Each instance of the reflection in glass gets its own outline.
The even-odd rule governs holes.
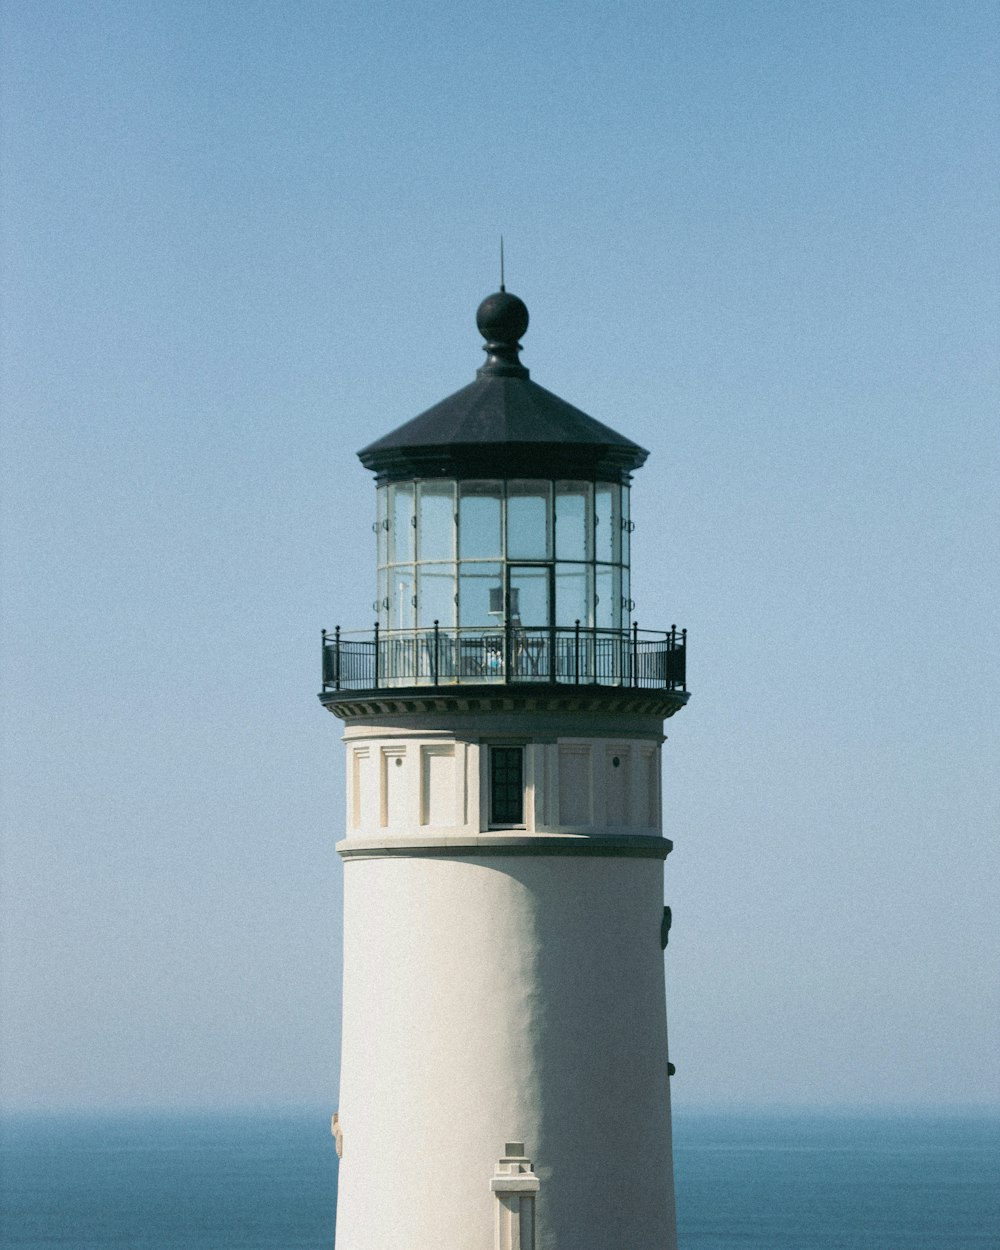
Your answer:
[[[414,558],[414,488],[412,483],[394,485],[390,488],[391,496],[390,563],[411,562]]]
[[[590,613],[588,609],[587,594],[588,566],[581,564],[557,563],[556,568],[556,625],[560,627],[572,627],[578,619],[582,626],[590,626]]]
[[[581,482],[562,482],[556,484],[556,557],[560,560],[585,560],[591,557],[587,522],[589,485]]]
[[[500,558],[501,552],[501,502],[502,482],[468,482],[461,484],[461,496],[459,506],[459,537],[460,555],[462,559]]]
[[[493,626],[500,628],[502,624],[502,595],[496,595],[497,605],[492,608],[490,591],[499,591],[501,586],[501,567],[499,563],[473,563],[459,565],[459,625],[465,627],[482,627]]]
[[[550,488],[548,482],[524,481],[508,482],[507,493],[507,558],[530,559],[545,559],[549,557],[549,510]]]
[[[455,597],[456,589],[454,564],[425,564],[418,567],[417,600],[417,626],[432,626],[436,619],[442,627],[454,625],[455,616]]]
[[[512,623],[527,627],[545,627],[549,625],[549,573],[547,568],[512,566],[509,571],[510,611]]]
[[[420,560],[450,560],[454,558],[454,485],[450,482],[424,482],[419,487],[419,510],[418,527]]]
[[[388,570],[390,581],[390,629],[403,629],[412,628],[414,624],[414,609],[413,604],[414,586],[413,569],[409,566],[394,566]]]
[[[617,487],[604,483],[598,483],[595,488],[595,557],[598,562],[612,562],[616,560],[620,539],[620,522],[616,516],[615,501]]]

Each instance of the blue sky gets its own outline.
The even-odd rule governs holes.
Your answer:
[[[537,380],[652,451],[635,484],[634,594],[640,625],[690,628],[692,704],[669,725],[665,787],[673,929],[667,971],[679,1104],[997,1104],[997,646],[997,9],[990,3],[622,3],[616,4],[44,3],[10,0],[2,17],[4,777],[3,1093],[12,1106],[336,1104],[342,763],[338,724],[317,706],[319,628],[367,624],[373,595],[372,484],[352,452],[470,380],[480,358],[474,307],[497,283],[497,236],[506,236],[508,284],[532,310],[523,358]]]

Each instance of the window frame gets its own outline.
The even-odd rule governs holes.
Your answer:
[[[487,816],[487,828],[492,829],[527,829],[527,797],[526,776],[527,752],[525,742],[497,742],[485,744],[487,753],[486,784]],[[497,817],[496,812],[496,776],[494,762],[500,752],[517,752],[520,760],[520,819],[516,821]]]

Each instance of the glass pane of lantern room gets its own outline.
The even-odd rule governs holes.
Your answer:
[[[615,498],[618,488],[610,483],[598,483],[595,488],[595,557],[598,562],[617,562],[620,547],[620,518],[616,515]]]
[[[621,521],[620,525],[622,549],[621,555],[622,563],[627,566],[630,562],[630,536],[631,532],[630,511],[630,490],[629,486],[623,486],[621,493]]]
[[[454,484],[450,482],[423,482],[419,488],[418,535],[418,559],[422,561],[435,560],[450,560],[454,558],[454,533],[455,529]]]
[[[618,569],[608,566],[597,566],[595,578],[595,625],[599,628],[611,629],[620,625],[621,617],[621,600],[620,589],[616,590],[615,584]]]
[[[556,507],[555,511],[556,555],[557,560],[586,560],[591,558],[590,528],[588,524],[588,498],[591,486],[583,482],[558,482],[556,486]]]
[[[584,628],[591,624],[587,593],[589,566],[575,563],[557,563],[556,568],[556,626],[563,628],[573,627],[578,619]]]
[[[417,625],[423,627],[432,626],[436,620],[442,628],[454,624],[456,590],[454,564],[437,564],[424,564],[418,567],[417,604]]]
[[[550,624],[549,603],[549,571],[547,567],[527,566],[509,566],[509,597],[511,622],[525,628],[546,627]]]
[[[408,629],[414,626],[414,608],[413,604],[414,588],[413,568],[409,566],[403,567],[396,566],[388,570],[390,581],[390,629]]]
[[[377,515],[375,524],[377,540],[377,563],[380,568],[388,562],[388,501],[389,487],[383,486],[377,489]]]
[[[390,489],[390,563],[408,563],[414,559],[414,488],[412,483],[393,485]]]
[[[466,628],[501,627],[503,618],[501,568],[498,563],[467,563],[459,566],[459,625]]]
[[[549,535],[550,529],[549,517],[551,488],[548,482],[534,481],[510,481],[507,490],[507,558],[512,559],[549,559],[550,549]]]
[[[459,507],[459,555],[462,560],[475,559],[499,559],[501,555],[501,506],[502,482],[466,482],[461,484]]]

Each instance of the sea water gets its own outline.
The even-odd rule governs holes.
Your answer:
[[[173,1115],[153,1114],[64,1117],[16,1117],[3,1123],[0,1192],[0,1245],[5,1250],[250,1250],[330,1250],[333,1238],[337,1162],[327,1114],[255,1114]]]
[[[331,1250],[336,1198],[336,1159],[327,1116],[320,1111],[278,1114],[19,1116],[4,1120],[0,1137],[0,1245],[10,1250]],[[983,1250],[1000,1248],[1000,1116],[697,1114],[679,1112],[674,1124],[679,1233],[682,1250]]]
[[[674,1129],[679,1242],[685,1250],[1000,1250],[1000,1116],[777,1115],[744,1113],[739,1115],[676,1115]]]

